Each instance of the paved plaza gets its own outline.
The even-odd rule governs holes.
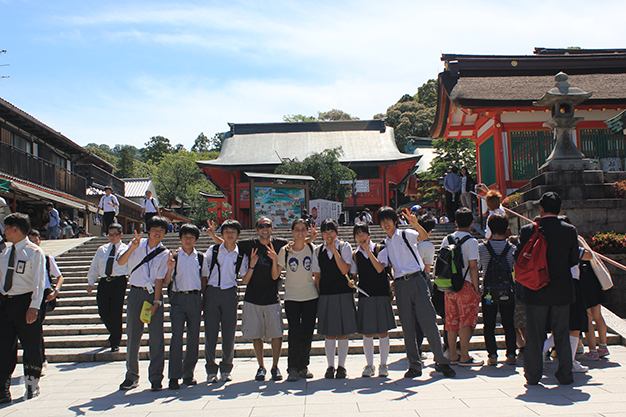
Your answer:
[[[327,364],[323,356],[313,357],[310,369],[316,376],[311,380],[287,381],[259,383],[252,380],[257,369],[256,361],[249,359],[235,359],[232,382],[206,385],[203,359],[196,368],[197,386],[183,387],[177,391],[152,392],[146,377],[148,361],[141,361],[141,382],[139,388],[128,391],[119,391],[118,386],[124,378],[125,366],[124,362],[94,363],[64,363],[50,364],[47,375],[41,380],[42,396],[28,401],[22,400],[23,386],[20,382],[21,364],[15,372],[11,391],[15,400],[10,406],[0,406],[0,417],[79,416],[85,415],[168,416],[181,412],[185,417],[200,416],[253,417],[258,416],[389,416],[395,413],[400,416],[511,416],[563,415],[572,416],[626,416],[626,369],[620,365],[626,362],[626,347],[610,345],[610,359],[587,363],[591,368],[587,374],[575,374],[575,384],[568,386],[558,386],[554,375],[556,364],[548,364],[540,386],[526,387],[522,368],[501,364],[496,367],[468,368],[454,367],[458,375],[452,379],[445,379],[433,369],[432,355],[428,354],[423,376],[414,380],[403,379],[406,363],[404,354],[391,354],[390,359],[390,375],[388,379],[359,377],[365,361],[363,355],[350,355],[346,365],[350,378],[346,380],[327,380],[322,377]],[[487,359],[483,352],[472,352],[474,356]],[[285,371],[286,359],[281,357],[281,367]]]

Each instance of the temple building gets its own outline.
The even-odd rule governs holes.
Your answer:
[[[362,180],[368,191],[356,193],[356,199],[351,196],[344,201],[344,210],[351,210],[351,220],[354,213],[367,207],[374,213],[381,205],[389,205],[398,191],[414,172],[419,155],[401,153],[396,146],[393,129],[386,126],[384,120],[358,120],[354,121],[283,123],[230,124],[230,131],[226,133],[220,155],[214,160],[197,162],[209,181],[224,195],[225,201],[231,205],[233,217],[249,228],[255,216],[250,209],[251,184],[265,181],[271,183],[280,180],[273,171],[284,161],[297,159],[301,161],[314,153],[341,147],[342,152],[339,161],[357,173],[357,180]],[[309,179],[303,178],[304,187]]]
[[[438,100],[435,120],[431,130],[432,137],[452,140],[469,137],[476,143],[478,180],[506,195],[525,185],[536,175],[554,147],[553,130],[542,125],[551,117],[550,108],[532,106],[547,91],[554,86],[554,76],[560,72],[566,73],[572,86],[594,94],[574,110],[577,116],[585,119],[575,127],[572,138],[585,157],[597,160],[604,169],[624,169],[626,154],[626,139],[623,131],[610,131],[605,121],[614,118],[626,108],[626,49],[557,49],[535,48],[534,55],[502,56],[443,54],[441,59],[446,67],[438,76]]]

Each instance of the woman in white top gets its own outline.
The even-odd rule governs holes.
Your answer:
[[[281,270],[285,270],[285,284],[284,305],[289,327],[288,338],[288,381],[297,381],[299,377],[312,379],[313,375],[308,371],[311,343],[316,322],[318,303],[318,293],[312,271],[311,266],[314,249],[312,245],[305,242],[309,231],[309,225],[305,219],[299,218],[292,223],[291,228],[294,240],[281,248],[278,255],[278,262],[273,264],[272,276],[278,278]]]

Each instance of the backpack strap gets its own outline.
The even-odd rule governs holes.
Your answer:
[[[144,264],[148,263],[149,261],[153,259],[161,253],[168,249],[167,248],[163,246],[162,246],[145,256],[141,262],[134,267],[130,274],[134,273],[136,270]]]
[[[244,255],[239,247],[238,243],[237,245],[238,251],[238,256],[236,261],[235,274],[235,280],[236,280],[239,274],[240,269],[242,264],[243,258]]]
[[[50,271],[51,264],[50,255],[46,255],[46,270],[50,284],[52,285],[52,280],[51,269]]]
[[[212,273],[213,268],[217,265],[218,267],[218,286],[221,286],[221,272],[220,267],[217,260],[219,249],[219,245],[215,244],[211,247],[212,251],[212,255],[211,262],[208,274],[208,278],[209,280]]]
[[[403,230],[402,233],[402,237],[405,243],[408,247],[411,253],[415,259],[418,264],[419,267],[423,269],[424,268],[423,264],[418,258],[413,249],[406,236],[406,230]]]

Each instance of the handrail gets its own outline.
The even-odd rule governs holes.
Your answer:
[[[622,270],[626,271],[626,266],[613,260],[610,258],[602,254],[595,251],[591,250],[591,252],[603,260]],[[505,211],[513,214],[530,223],[534,221],[516,212],[503,206]],[[485,199],[485,197],[480,195],[473,191],[469,191],[478,197],[478,198]]]

